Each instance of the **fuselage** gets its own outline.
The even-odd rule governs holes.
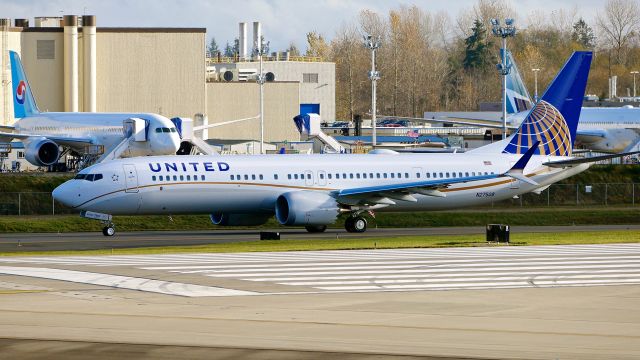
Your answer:
[[[453,184],[441,190],[447,197],[416,195],[416,202],[398,200],[395,205],[384,207],[379,211],[437,210],[487,204],[541,188],[585,170],[589,165],[582,165],[567,169],[549,168],[540,164],[560,157],[533,156],[523,173],[537,182],[537,187],[508,177],[497,177],[511,168],[522,155],[500,154],[468,154],[310,155],[208,156],[152,157],[124,159],[96,165],[81,171],[78,179],[69,181],[55,190],[54,197],[69,206],[81,210],[118,214],[242,213],[273,213],[276,200],[281,194],[293,191],[311,191],[331,194],[339,190],[387,184],[400,184],[433,179],[450,179],[495,174],[493,179]],[[79,179],[88,175],[101,175],[99,180]]]
[[[147,113],[92,113],[70,112],[48,112],[18,119],[15,124],[16,132],[45,137],[52,136],[69,139],[69,143],[73,143],[73,139],[91,139],[91,143],[95,145],[103,145],[106,154],[124,140],[123,122],[128,119],[135,118],[144,119],[147,123],[147,141],[130,143],[128,151],[123,153],[122,157],[153,155],[168,155],[175,154],[180,145],[180,138],[171,120],[160,115]],[[77,151],[82,151],[79,145],[66,145]],[[29,142],[28,138],[25,142]]]

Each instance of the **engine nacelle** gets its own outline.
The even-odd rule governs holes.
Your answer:
[[[256,226],[261,225],[267,222],[272,216],[272,214],[244,213],[215,213],[210,215],[211,222],[215,225],[226,226]]]
[[[34,141],[27,144],[25,151],[25,158],[30,163],[37,166],[48,166],[57,163],[60,156],[60,150],[58,145],[54,142],[48,139],[41,139],[43,140]]]
[[[277,220],[283,225],[327,225],[335,222],[340,212],[339,206],[335,199],[329,195],[325,193],[310,191],[295,191],[282,194],[277,198],[275,210]]]

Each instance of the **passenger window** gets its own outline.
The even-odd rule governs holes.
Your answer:
[[[259,176],[260,181],[261,180],[263,180],[263,176],[261,173]]]
[[[395,173],[391,173],[391,178],[395,178]]]
[[[430,178],[430,173],[426,173],[426,178]]]
[[[416,173],[416,178],[420,178],[421,176],[421,174],[420,173]]]
[[[180,181],[183,181],[184,180],[184,176],[182,175],[180,175]]]
[[[252,174],[251,176],[252,180],[256,180],[256,178],[255,174]]]
[[[230,175],[230,179],[233,180],[235,180],[235,176],[234,175]]]
[[[163,181],[163,177],[161,174],[159,177],[159,181]]]
[[[296,179],[298,179],[298,174],[294,174],[294,179],[298,180]]]
[[[439,175],[440,178],[443,178],[444,177],[442,172],[440,172]]]
[[[381,176],[380,173],[376,173],[376,176],[378,179],[382,177]]]
[[[274,174],[274,179],[277,180],[278,180],[278,175],[276,174]]]
[[[201,180],[204,181],[205,180],[205,176],[203,175],[201,175]]]
[[[401,178],[402,177],[401,173],[397,173],[398,178]]]
[[[360,179],[360,174],[358,173],[356,173],[356,178],[359,179]]]
[[[365,179],[367,178],[367,173],[363,173],[362,175],[364,180]]]
[[[456,177],[456,173],[454,171],[452,174],[453,179],[454,178]]]
[[[177,177],[175,174],[173,177],[174,182],[175,181],[177,181]]]
[[[469,177],[469,173],[467,172],[465,172],[465,176],[468,177]]]
[[[320,179],[324,179],[324,174],[320,173],[319,176]]]
[[[330,172],[328,175],[328,179],[332,179],[332,175]]]
[[[409,178],[409,174],[407,173],[405,173],[405,178]]]
[[[343,179],[347,179],[347,177],[346,173],[343,173],[342,176]]]
[[[383,173],[384,180],[385,179],[387,178],[387,173]]]
[[[350,179],[353,179],[354,177],[353,173],[348,174],[350,175]]]
[[[373,179],[374,178],[374,174],[373,173],[369,173],[369,178]]]
[[[458,173],[459,177],[463,177],[462,172],[460,172]]]
[[[312,179],[311,174],[307,174],[307,179],[311,179],[311,177]]]
[[[472,172],[472,176],[476,176],[476,173],[474,172]]]
[[[190,181],[191,179],[190,175],[187,175],[187,181]],[[234,180],[234,175],[231,175],[231,180]]]
[[[156,176],[152,176],[152,181],[156,181]]]
[[[289,174],[287,175],[289,180],[291,180],[291,174]]]

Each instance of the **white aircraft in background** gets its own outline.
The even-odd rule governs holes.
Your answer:
[[[13,126],[0,126],[0,142],[7,143],[15,139],[22,141],[25,146],[25,158],[32,164],[38,166],[48,166],[57,163],[61,153],[60,146],[66,147],[77,153],[84,153],[87,146],[96,145],[104,147],[103,155],[98,161],[120,157],[127,157],[153,155],[174,155],[180,146],[180,137],[171,120],[160,115],[147,113],[91,113],[69,112],[40,112],[33,96],[18,54],[10,50],[9,54],[12,74],[14,114],[17,120]]]
[[[349,214],[344,224],[348,232],[364,232],[368,224],[362,214],[371,211],[408,211],[449,209],[487,204],[530,192],[540,193],[551,184],[586,170],[591,162],[628,154],[619,154],[587,159],[572,157],[572,148],[592,56],[592,52],[575,52],[516,132],[507,139],[466,153],[438,154],[296,155],[214,156],[165,156],[123,159],[91,166],[54,190],[54,198],[69,207],[80,210],[84,217],[102,220],[105,224],[103,232],[107,237],[115,233],[111,215],[138,214],[209,214],[213,223],[220,225],[260,225],[274,215],[281,225],[304,226],[311,232],[322,232],[342,214]]]
[[[593,151],[609,153],[629,152],[640,149],[640,108],[629,106],[621,107],[583,107],[580,114],[580,120],[576,135],[576,145]],[[525,118],[534,104],[528,92],[510,52],[507,50],[507,64],[511,65],[511,70],[507,78],[507,118],[509,130],[516,130]],[[473,116],[467,117],[456,116],[437,119],[429,119],[430,123],[434,121],[462,125],[502,129],[501,113],[487,112],[486,117],[480,112],[474,112]]]

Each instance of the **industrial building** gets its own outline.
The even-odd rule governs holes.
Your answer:
[[[232,59],[206,58],[206,28],[164,28],[100,27],[95,16],[66,15],[62,17],[36,17],[32,27],[28,19],[0,19],[2,85],[0,89],[0,124],[9,125],[14,123],[11,76],[7,52],[12,49],[20,55],[39,108],[43,111],[129,112],[151,112],[170,117],[187,117],[196,119],[196,125],[212,124],[246,118],[254,118],[244,122],[210,128],[202,133],[203,139],[213,138],[224,140],[245,139],[260,140],[260,87],[254,78],[236,76],[228,81],[220,77],[211,77],[211,70],[235,73],[257,72],[258,64],[257,57],[252,57],[248,47],[246,23],[241,38],[245,38],[243,52]],[[264,133],[266,142],[299,141],[300,137],[291,119],[301,111],[320,112],[324,118],[333,121],[335,117],[335,64],[309,58],[279,56],[264,56],[264,73],[270,73],[264,88]],[[259,23],[254,23],[254,38],[261,30]]]

